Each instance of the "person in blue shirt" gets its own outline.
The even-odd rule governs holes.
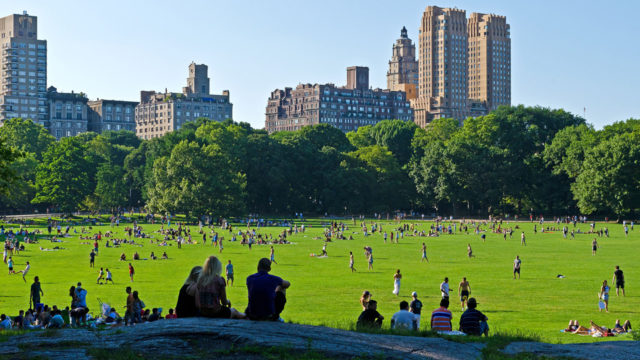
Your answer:
[[[248,305],[245,312],[248,318],[252,320],[275,321],[282,321],[280,315],[284,308],[286,301],[285,290],[290,287],[290,282],[276,276],[268,274],[271,270],[271,261],[265,257],[259,260],[257,268],[258,272],[247,277],[246,283],[248,291]]]
[[[229,286],[233,286],[234,278],[234,273],[233,266],[230,259],[229,261],[228,259],[228,263],[225,270],[227,279],[227,283]]]

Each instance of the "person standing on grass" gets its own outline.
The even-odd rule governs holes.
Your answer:
[[[224,246],[223,247],[223,242],[224,238],[222,237],[220,237],[219,242],[219,253],[222,253]]]
[[[468,282],[466,277],[463,277],[463,278],[459,285],[459,290],[461,305],[462,311],[464,311],[466,303],[470,295],[470,283]]]
[[[469,242],[467,248],[468,254],[468,258],[470,258],[474,257],[471,246],[470,247],[470,243]]]
[[[596,254],[596,252],[599,247],[599,246],[595,237],[592,242],[592,255],[595,256]]]
[[[270,249],[270,259],[271,263],[277,264],[277,262],[275,260],[275,251],[273,246],[271,246]]]
[[[133,280],[135,272],[134,268],[130,262],[129,265],[129,274],[131,282],[135,281]]]
[[[604,280],[600,290],[599,295],[600,299],[604,302],[605,306],[604,308],[607,313],[608,311],[609,294],[610,288],[607,283],[607,280]],[[602,309],[599,310],[602,311]]]
[[[427,256],[426,245],[427,244],[423,242],[421,251],[422,255],[421,262],[425,261],[429,262]]]
[[[414,291],[412,294],[412,300],[409,306],[409,311],[414,314],[414,315],[416,319],[416,330],[420,330],[420,324],[421,312],[423,305],[421,301],[418,298],[417,292]]]
[[[37,310],[42,306],[41,301],[41,295],[43,296],[44,294],[39,281],[39,277],[35,275],[33,284],[31,285],[30,292],[30,305],[32,302],[33,306],[33,309]],[[31,309],[31,304],[30,307]]]
[[[373,256],[371,252],[369,252],[368,255],[368,270],[373,270]]]
[[[526,246],[526,241],[525,234],[526,233],[522,232],[521,237],[521,244],[522,246]]]
[[[30,269],[30,262],[28,261],[27,260],[25,269],[20,271],[22,274],[23,281],[26,283],[26,276]]]
[[[11,255],[8,259],[7,266],[8,264],[8,275],[15,274],[14,268],[14,264]]]
[[[349,266],[353,274],[356,270],[354,267],[354,257],[352,252],[350,250],[350,255]]]
[[[520,278],[520,272],[521,264],[521,260],[517,254],[515,261],[514,259],[513,272],[513,279],[516,279],[516,273],[519,280]]]
[[[623,296],[625,296],[624,284],[624,282],[625,284],[623,271],[622,270],[621,271],[619,266],[616,266],[614,271],[612,283],[615,283],[616,287],[616,295],[619,296],[619,291],[621,288]]]
[[[94,250],[92,248],[92,250],[90,254],[90,267],[94,267],[95,259],[96,254]]]
[[[445,277],[443,282],[441,283],[440,288],[441,294],[443,299],[445,299],[449,300],[449,291],[450,293],[449,281],[448,277]]]
[[[396,295],[397,297],[399,294],[400,289],[402,274],[401,276],[400,269],[397,269],[397,270],[393,277],[394,281],[394,289],[392,293]]]
[[[102,280],[104,276],[104,270],[101,266],[99,273],[99,275],[97,279],[97,284],[100,284],[100,280]]]
[[[108,268],[106,270],[106,275],[105,284],[110,281],[111,281],[112,284],[114,284],[112,277],[112,274]]]
[[[230,259],[229,261],[228,259],[228,264],[226,265],[225,270],[227,280],[227,284],[230,286],[233,286],[234,278],[234,273],[233,266]]]

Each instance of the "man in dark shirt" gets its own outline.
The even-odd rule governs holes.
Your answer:
[[[271,267],[271,261],[265,257],[259,260],[257,269],[258,273],[248,276],[246,282],[248,293],[248,305],[245,312],[248,318],[252,320],[282,321],[280,315],[284,308],[286,301],[285,293],[286,289],[290,287],[290,282],[269,274]]]
[[[417,320],[417,327],[419,331],[420,325],[421,310],[423,306],[423,305],[421,301],[417,298],[418,294],[414,291],[412,294],[412,299],[413,299],[410,304],[409,311],[416,315],[415,316]]]
[[[621,288],[623,296],[625,296],[624,283],[624,277],[623,272],[618,265],[617,267],[616,265],[613,277],[616,287],[616,295],[619,296],[619,291]]]
[[[488,318],[482,313],[476,309],[477,303],[475,298],[469,298],[467,304],[467,309],[462,315],[460,319],[460,330],[468,335],[475,335],[480,336],[483,334],[488,337],[488,332],[489,328],[487,324]]]
[[[377,310],[377,302],[374,300],[370,300],[367,306],[367,309],[362,312],[359,317],[357,321],[357,328],[363,327],[376,328],[380,328],[382,324],[384,318]]]
[[[39,277],[37,276],[35,277],[34,278],[34,282],[31,286],[30,292],[30,297],[32,301],[33,305],[33,309],[37,310],[42,307],[40,296],[44,295],[39,281]]]

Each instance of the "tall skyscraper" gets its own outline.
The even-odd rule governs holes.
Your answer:
[[[423,127],[434,119],[448,117],[462,121],[469,116],[481,116],[503,104],[510,104],[510,50],[509,27],[504,16],[478,14],[474,13],[468,21],[465,10],[428,6],[423,15],[420,28],[419,47],[419,89],[417,99],[412,100],[416,123]]]
[[[0,18],[0,62],[1,66],[0,111],[0,126],[5,119],[17,117],[28,118],[49,128],[47,122],[47,41],[37,39],[37,17],[29,15],[25,12],[21,15],[15,14]]]
[[[387,73],[387,88],[393,91],[405,91],[407,94],[407,99],[414,99],[417,95],[418,83],[419,79],[418,74],[418,62],[416,59],[416,47],[408,36],[406,28],[404,26],[401,31],[401,35],[393,46],[392,58],[389,62],[389,69]]]
[[[473,13],[468,20],[469,78],[469,98],[475,101],[484,102],[489,111],[495,110],[499,105],[511,105],[511,56],[510,27],[504,16],[489,14]]]

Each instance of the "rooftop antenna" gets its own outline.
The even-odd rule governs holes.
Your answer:
[[[583,118],[586,119],[586,107],[583,107]]]

